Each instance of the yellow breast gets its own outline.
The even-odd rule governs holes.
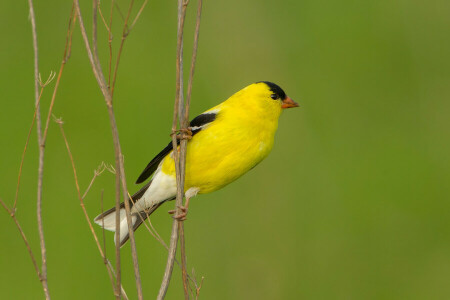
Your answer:
[[[213,109],[218,111],[217,118],[204,129],[196,134],[188,143],[186,162],[186,168],[185,191],[192,187],[199,187],[199,193],[208,193],[219,189],[235,180],[247,172],[259,163],[268,155],[272,148],[281,108],[268,108],[251,102],[246,99],[245,103],[237,94]],[[171,152],[162,162],[162,171],[175,177],[174,163]]]

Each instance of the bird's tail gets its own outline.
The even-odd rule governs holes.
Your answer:
[[[94,219],[95,223],[107,230],[115,232],[116,230],[116,207],[114,207],[101,214]],[[129,238],[128,224],[126,214],[125,207],[124,203],[121,203],[120,208],[119,214],[120,218],[120,226],[119,224],[120,232],[120,238],[119,236],[120,248],[126,243]],[[132,226],[134,232],[145,220],[146,220],[148,216],[156,210],[162,203],[158,203],[145,211],[134,213],[131,214]],[[114,240],[117,245],[116,237],[115,235]]]
[[[115,232],[116,230],[116,206],[98,215],[94,220],[94,222],[102,227],[107,230]],[[121,203],[120,206],[119,216],[120,220],[119,226],[120,230],[119,242],[121,248],[129,238],[129,233],[125,207],[125,203]],[[162,202],[156,204],[149,208],[144,211],[137,212],[131,213],[132,228],[134,232],[147,218],[151,214],[162,204]],[[149,183],[134,195],[132,197],[133,201],[128,200],[131,208],[134,203],[132,202],[137,202],[143,195],[151,183],[150,181]],[[116,237],[114,237],[115,244],[117,244]]]

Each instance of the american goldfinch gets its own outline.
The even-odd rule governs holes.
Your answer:
[[[252,84],[232,95],[229,99],[197,116],[190,123],[192,138],[188,140],[187,147],[185,182],[184,190],[187,203],[195,195],[213,192],[229,184],[253,168],[267,156],[273,147],[275,133],[278,126],[278,119],[283,109],[295,107],[299,105],[288,97],[282,89],[274,83],[264,81]],[[133,229],[136,230],[146,218],[165,202],[176,198],[176,175],[174,162],[172,154],[173,149],[171,141],[165,148],[150,161],[137,180],[137,184],[145,182],[153,173],[152,179],[134,195],[130,201]],[[95,222],[106,229],[112,231],[116,230],[115,207],[95,217]],[[124,202],[120,210],[120,243],[121,247],[128,239],[128,230]]]

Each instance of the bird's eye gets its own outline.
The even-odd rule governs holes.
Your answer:
[[[272,95],[270,96],[273,100],[277,100],[279,98],[278,95],[274,94],[270,94]]]

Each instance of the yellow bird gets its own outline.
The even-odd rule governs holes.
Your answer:
[[[190,198],[198,194],[209,193],[217,190],[232,182],[253,168],[269,154],[273,146],[275,133],[278,126],[278,119],[283,109],[298,106],[279,86],[270,82],[264,81],[252,84],[234,94],[227,100],[194,118],[190,123],[192,138],[188,140],[187,148],[185,184],[186,210]],[[167,201],[175,199],[176,195],[176,177],[174,161],[172,154],[173,149],[171,141],[160,153],[153,158],[136,181],[137,184],[144,182],[153,174],[152,179],[132,197],[133,201],[130,201],[133,229],[136,230],[146,218],[162,204]],[[106,229],[112,231],[116,231],[115,214],[115,206],[95,218],[95,222]],[[120,243],[121,247],[128,239],[128,230],[124,204],[122,202],[120,212]],[[177,218],[184,218],[185,214]]]

